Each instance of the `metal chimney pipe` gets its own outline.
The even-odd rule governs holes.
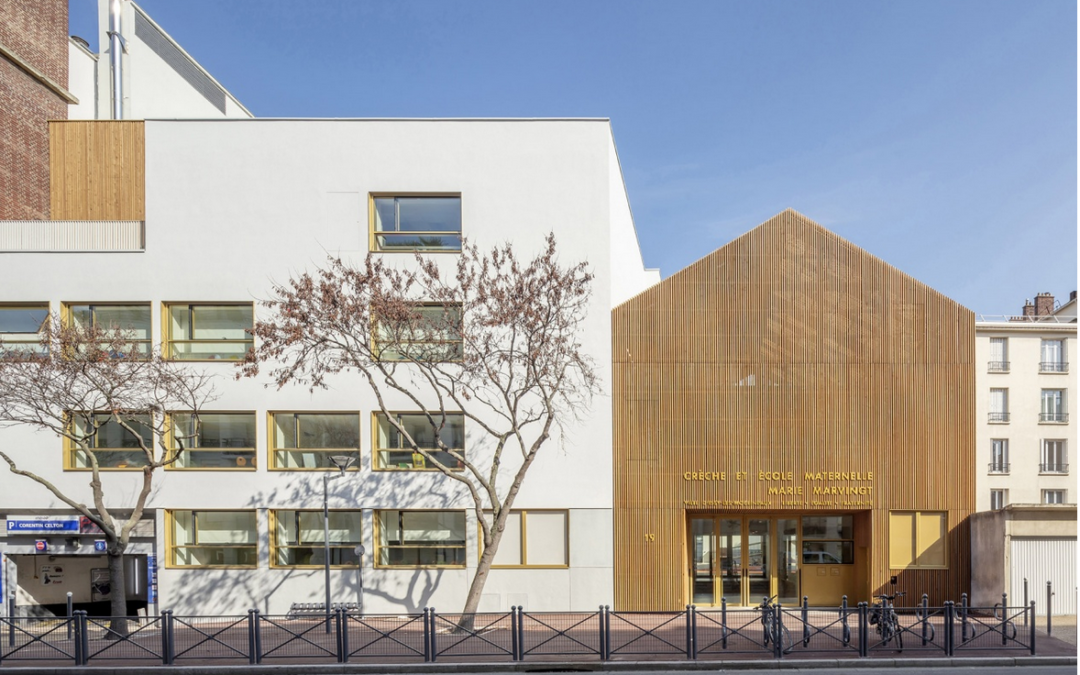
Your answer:
[[[122,55],[123,47],[121,33],[121,0],[110,0],[110,29],[108,33],[110,41],[110,59],[112,78],[112,118],[118,120],[123,118],[122,107]]]

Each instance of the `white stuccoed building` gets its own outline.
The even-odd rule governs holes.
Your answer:
[[[583,339],[607,392],[611,386],[611,308],[659,280],[658,272],[644,269],[610,126],[605,119],[497,120],[253,120],[222,121],[66,122],[94,135],[116,124],[143,124],[145,171],[87,156],[74,161],[86,172],[127,184],[118,191],[133,198],[112,217],[37,224],[41,237],[34,252],[11,244],[0,255],[0,332],[11,332],[45,311],[106,321],[118,315],[145,328],[147,340],[218,375],[221,397],[203,412],[202,448],[156,476],[147,521],[129,551],[129,592],[151,612],[171,608],[179,614],[241,613],[252,606],[273,614],[323,599],[322,490],[327,446],[300,433],[318,425],[354,440],[360,467],[330,479],[331,526],[333,602],[357,602],[359,571],[363,573],[365,612],[416,612],[427,605],[451,612],[462,606],[480,551],[470,498],[445,477],[412,464],[379,429],[376,402],[357,376],[337,377],[328,391],[266,388],[267,379],[234,381],[234,358],[246,348],[244,331],[273,282],[324,263],[328,254],[361,262],[371,245],[396,239],[374,235],[377,196],[404,230],[419,212],[458,212],[458,222],[438,221],[438,247],[453,249],[458,234],[483,248],[510,241],[521,258],[532,258],[553,231],[564,263],[587,260],[596,279]],[[613,601],[611,403],[606,394],[542,450],[516,502],[518,535],[509,535],[485,589],[480,609],[590,610]],[[103,554],[94,552],[94,535],[62,523],[73,513],[37,484],[3,471],[0,480],[0,552],[5,553],[4,591],[15,591],[16,613],[47,612],[71,590],[77,605],[101,600]],[[0,429],[0,444],[12,450],[27,468],[51,477],[68,493],[88,500],[88,472],[58,438],[20,428]],[[139,480],[118,450],[104,479],[112,508],[131,503]],[[465,424],[460,436],[467,452],[483,452],[483,442]],[[411,250],[384,254],[402,266],[414,264]],[[454,251],[431,251],[442,263],[452,264]],[[358,571],[353,550],[358,542],[367,552]],[[394,400],[390,409],[408,412],[407,402]],[[65,237],[70,228],[82,228],[83,237]],[[64,189],[54,172],[53,190]]]

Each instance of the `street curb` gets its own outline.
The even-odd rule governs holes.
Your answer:
[[[0,673],[19,675],[128,675],[164,671],[170,675],[345,675],[403,675],[407,673],[481,673],[504,672],[527,673],[565,672],[711,671],[762,670],[833,670],[877,668],[1010,667],[1076,666],[1079,660],[1074,656],[1018,657],[833,659],[812,659],[705,661],[564,662],[560,661],[457,663],[399,663],[391,664],[357,663],[340,664],[310,663],[251,665],[132,666],[2,667]]]

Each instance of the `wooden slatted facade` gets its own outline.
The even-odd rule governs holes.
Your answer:
[[[140,121],[50,121],[50,188],[51,216],[52,220],[95,220],[138,221],[145,220],[145,156],[144,123]]]
[[[853,513],[859,525],[855,602],[887,589],[891,574],[911,599],[928,592],[932,604],[956,599],[970,588],[969,517],[975,507],[974,313],[789,209],[613,310],[613,365],[616,605],[621,610],[676,610],[690,603],[687,513],[803,515]],[[889,513],[902,510],[947,512],[947,569],[889,569]],[[814,495],[814,488],[871,487],[868,495]],[[819,472],[852,472],[862,480],[809,479]],[[802,495],[769,494],[770,488],[801,489]],[[762,472],[779,472],[780,480],[762,479]]]

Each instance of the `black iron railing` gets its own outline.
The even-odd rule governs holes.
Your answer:
[[[1069,465],[1064,463],[1046,463],[1038,465],[1040,473],[1053,474],[1067,474],[1069,470]]]
[[[1041,412],[1039,416],[1039,422],[1056,422],[1061,423],[1068,422],[1068,414],[1064,412]]]
[[[1047,362],[1040,362],[1039,369],[1041,373],[1068,373],[1068,362],[1062,361],[1049,361]]]

